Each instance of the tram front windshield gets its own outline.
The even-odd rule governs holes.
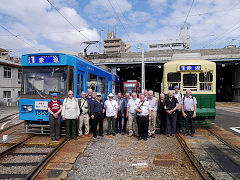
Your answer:
[[[29,95],[40,95],[38,96],[50,95],[54,92],[56,92],[59,94],[66,94],[67,86],[67,68],[65,67],[25,67],[23,70],[23,81],[22,94]]]
[[[126,94],[126,92],[131,93],[136,92],[136,84],[132,83],[128,83],[124,85],[124,90]]]

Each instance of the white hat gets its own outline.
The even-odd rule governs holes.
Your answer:
[[[115,96],[111,93],[107,96],[109,97],[113,97]]]
[[[101,93],[98,92],[96,95],[97,96],[101,96]]]

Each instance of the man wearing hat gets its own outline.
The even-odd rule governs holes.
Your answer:
[[[57,99],[57,93],[53,93],[52,95],[52,99],[48,104],[48,111],[50,115],[49,116],[50,133],[51,139],[52,141],[59,140],[60,138],[60,134],[61,116],[60,114],[62,110],[62,103],[61,101]]]
[[[101,93],[97,93],[96,95],[96,99],[92,102],[91,109],[91,113],[92,113],[91,117],[94,121],[93,122],[93,137],[96,138],[97,136],[97,126],[99,122],[99,136],[103,136],[103,125],[104,113],[103,115],[104,111],[104,105],[102,100],[101,99]]]
[[[115,136],[116,132],[116,121],[118,113],[118,104],[115,99],[114,101],[113,98],[114,96],[111,92],[108,96],[108,100],[105,101],[104,108],[106,109],[106,113],[108,124],[107,135],[113,134],[111,135]]]
[[[174,89],[175,89],[174,96],[178,101],[179,102],[179,106],[176,112],[177,113],[176,126],[176,132],[181,133],[182,133],[182,128],[183,130],[182,125],[182,117],[181,104],[183,97],[183,96],[180,91],[179,88],[179,86],[175,86]]]

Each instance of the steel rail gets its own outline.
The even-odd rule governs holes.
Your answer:
[[[182,137],[178,134],[177,133],[176,137],[178,141],[182,147],[188,158],[191,162],[194,167],[195,167],[199,174],[202,178],[202,179],[207,180],[215,179],[202,167],[202,166],[196,158],[192,153],[192,152],[187,146],[185,142]]]
[[[0,119],[0,123],[2,123],[8,121],[8,118],[15,115],[20,114],[18,113],[13,113],[13,114],[6,116]]]
[[[41,171],[47,164],[56,153],[66,145],[68,141],[67,142],[66,137],[60,144],[49,153],[48,154],[44,159],[40,162],[39,163],[27,176],[26,178],[25,176],[25,180],[32,180],[36,178],[37,176]]]
[[[10,129],[18,126],[24,123],[25,122],[20,122],[20,123],[10,126],[6,128],[0,130],[0,134]],[[12,133],[11,132],[11,134],[12,134]]]
[[[18,143],[15,144],[9,148],[5,150],[0,153],[0,158],[1,158],[11,152],[17,148],[25,142],[33,137],[34,137],[34,135],[30,135],[30,136],[26,138]]]
[[[208,128],[205,128],[213,135],[220,141],[230,148],[238,154],[240,155],[240,149],[229,143],[220,136],[218,135],[213,131]]]

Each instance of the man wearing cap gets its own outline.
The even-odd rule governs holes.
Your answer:
[[[88,137],[89,131],[89,118],[90,108],[90,104],[86,98],[86,94],[83,90],[81,94],[81,98],[78,102],[80,111],[79,122],[78,132],[81,137],[83,135],[82,130],[83,122],[85,126],[85,135],[87,135]]]
[[[57,99],[57,93],[53,93],[52,95],[52,99],[48,104],[48,111],[50,115],[49,116],[50,133],[51,139],[52,141],[59,140],[60,138],[60,134],[61,118],[61,114],[60,114],[62,110],[62,103],[61,101]]]
[[[101,99],[101,93],[97,93],[96,95],[96,99],[93,102],[91,107],[91,111],[92,115],[91,117],[93,120],[93,137],[96,138],[97,136],[97,126],[99,122],[99,136],[103,136],[103,125],[104,113],[103,115],[104,111],[104,105],[102,100]]]
[[[176,112],[177,113],[176,128],[176,132],[182,133],[182,113],[181,104],[183,97],[183,96],[179,89],[179,86],[175,86],[174,89],[175,89],[174,96],[178,101],[179,102],[179,106]]]
[[[190,131],[193,138],[195,131],[195,121],[197,106],[197,101],[195,97],[191,96],[191,90],[186,90],[186,95],[187,96],[183,97],[182,104],[182,114],[185,119],[186,119],[185,126],[185,135],[190,135]]]
[[[111,135],[115,136],[116,132],[116,120],[118,112],[118,105],[116,101],[114,100],[113,99],[114,96],[111,92],[108,96],[108,100],[106,100],[104,104],[104,108],[106,109],[106,113],[108,124],[107,135],[113,134]]]

